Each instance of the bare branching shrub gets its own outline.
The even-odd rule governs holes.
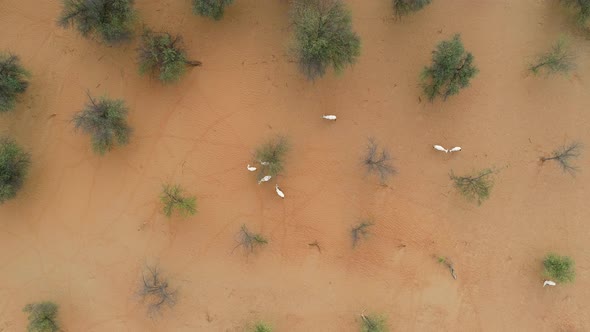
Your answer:
[[[55,303],[46,301],[46,302],[35,303],[27,304],[22,311],[29,314],[28,319],[29,323],[27,327],[27,332],[57,332],[61,331],[57,322],[58,307]]]
[[[493,179],[490,178],[493,173],[492,169],[484,169],[475,175],[467,176],[457,176],[451,171],[450,177],[458,191],[469,200],[477,202],[479,206],[484,200],[488,199],[493,185]]]
[[[352,247],[355,248],[358,244],[360,240],[366,238],[370,233],[368,228],[374,225],[373,224],[373,223],[369,221],[364,221],[359,224],[353,227],[351,230]]]
[[[81,130],[85,133],[91,135],[92,146],[94,151],[101,155],[111,150],[117,145],[126,145],[129,141],[132,130],[127,123],[127,118],[128,110],[123,100],[109,99],[103,96],[97,100],[88,94],[89,101],[82,110],[74,115],[73,120],[75,128]]]
[[[250,232],[247,228],[246,225],[242,225],[239,233],[238,234],[238,243],[232,251],[239,247],[243,247],[247,254],[252,253],[256,248],[267,244],[269,241],[260,234]]]
[[[582,147],[580,143],[576,142],[572,142],[557,149],[548,157],[541,157],[540,159],[543,164],[546,161],[553,160],[557,162],[561,167],[563,171],[573,175],[578,171],[578,167],[571,164],[572,160],[580,156]]]
[[[85,38],[92,34],[96,34],[106,42],[111,44],[128,40],[132,35],[132,26],[136,16],[135,8],[133,8],[134,0],[62,0],[63,4],[63,9],[57,23],[64,28],[74,26]]]
[[[378,145],[374,139],[370,138],[368,143],[367,150],[362,163],[366,166],[368,173],[377,173],[382,183],[385,183],[389,177],[389,176],[397,174],[397,170],[391,163],[392,159],[389,153],[386,149],[379,149]]]
[[[170,83],[178,81],[186,72],[187,66],[201,66],[201,61],[188,60],[182,42],[181,35],[173,36],[166,32],[156,32],[146,29],[142,36],[140,47],[138,49],[139,69],[140,75],[150,74],[156,77],[163,83]]]
[[[457,279],[457,275],[455,269],[454,270],[454,265],[449,259],[445,257],[439,256],[437,259],[439,263],[444,264],[449,270],[451,274],[454,279]]]
[[[367,315],[361,314],[361,332],[385,332],[388,330],[385,318],[380,316],[374,315]]]
[[[29,84],[28,80],[30,73],[21,65],[18,57],[10,54],[0,53],[0,113],[12,110],[16,105],[17,97],[25,92]]]
[[[259,165],[257,177],[259,180],[268,175],[275,177],[283,171],[285,158],[287,153],[289,150],[289,144],[287,138],[283,136],[278,136],[268,141],[256,149],[254,157]]]
[[[193,215],[197,212],[196,207],[196,197],[192,196],[184,196],[182,188],[178,185],[164,184],[162,192],[160,198],[163,205],[163,212],[167,217],[171,217],[172,213],[176,210],[183,216],[187,217]]]
[[[565,39],[559,39],[552,47],[550,51],[539,55],[534,63],[529,66],[529,70],[536,75],[543,71],[544,71],[547,76],[551,74],[559,73],[566,74],[570,72],[575,67],[574,58],[575,58],[570,49]]]
[[[177,289],[171,289],[169,285],[168,279],[162,276],[161,272],[157,266],[146,266],[146,268],[142,274],[141,286],[139,291],[139,295],[143,302],[147,303],[147,308],[149,316],[154,316],[160,314],[165,307],[172,308],[177,302]]]

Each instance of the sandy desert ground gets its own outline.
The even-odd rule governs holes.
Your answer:
[[[18,54],[32,74],[31,85],[14,112],[0,115],[0,133],[10,135],[31,152],[33,163],[29,178],[16,199],[0,206],[0,332],[24,331],[27,320],[21,308],[31,301],[52,300],[60,305],[60,321],[65,331],[238,331],[253,321],[264,320],[280,331],[357,331],[360,312],[385,314],[392,331],[590,331],[590,244],[589,171],[586,154],[576,161],[581,170],[575,177],[565,174],[554,164],[539,165],[539,157],[574,139],[590,145],[590,42],[576,31],[556,0],[436,0],[426,9],[401,21],[393,21],[390,0],[348,0],[355,28],[362,40],[362,54],[357,64],[339,76],[331,74],[312,84],[303,78],[289,52],[292,33],[288,17],[289,3],[283,0],[237,0],[219,23],[192,15],[189,0],[141,0],[136,3],[143,24],[182,34],[189,54],[204,62],[175,85],[166,86],[137,74],[135,43],[113,48],[56,26],[59,1],[1,0],[0,5],[0,48]],[[419,102],[418,76],[437,43],[459,32],[480,71],[470,87],[445,102]],[[70,117],[86,102],[85,91],[125,99],[130,107],[131,143],[102,157],[93,154],[88,137],[73,130]],[[245,168],[256,146],[278,133],[289,137],[292,145],[284,174],[277,179],[288,197],[283,201],[275,195],[271,184],[259,186]],[[157,262],[179,292],[178,305],[151,320],[136,295],[143,266]],[[575,74],[547,79],[527,75],[526,66],[534,55],[547,49],[561,35],[568,35],[578,55]],[[498,169],[491,198],[479,207],[459,196],[448,177],[449,172],[466,173],[485,167]],[[166,219],[160,212],[159,191],[166,181],[179,183],[198,197],[199,211],[195,217]],[[362,168],[361,159],[369,136],[391,149],[399,172],[384,188]],[[542,257],[551,250],[576,260],[576,283],[542,289]],[[267,235],[270,244],[251,256],[233,250],[241,224]],[[376,221],[371,237],[352,250],[349,229],[366,216]],[[431,144],[464,147],[460,154],[445,155],[432,150]],[[433,256],[451,257],[457,271],[457,281]],[[325,112],[339,115],[336,123],[321,120]],[[307,244],[317,240],[322,253]]]

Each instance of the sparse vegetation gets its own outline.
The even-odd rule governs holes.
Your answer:
[[[268,141],[259,147],[255,152],[254,157],[259,164],[257,179],[259,180],[265,176],[269,175],[275,177],[283,171],[284,165],[284,160],[286,155],[289,150],[289,144],[287,138],[282,136],[278,136]]]
[[[187,59],[186,53],[182,45],[182,38],[179,36],[173,36],[166,32],[155,33],[150,30],[145,30],[142,36],[142,41],[138,50],[139,58],[139,71],[141,75],[148,74],[155,75],[162,83],[169,83],[178,81],[186,72],[187,66],[200,66],[201,62]]]
[[[360,40],[358,36],[352,29],[351,15],[349,11],[341,0],[296,0],[293,5],[292,18],[295,29],[295,52],[298,59],[299,67],[303,74],[310,80],[314,80],[324,75],[330,66],[339,74],[347,66],[354,64],[360,53]]]
[[[408,15],[412,13],[420,10],[432,2],[432,0],[393,0],[393,6],[395,14],[398,18]]]
[[[147,302],[148,310],[148,315],[153,316],[159,314],[166,307],[171,308],[176,304],[177,298],[177,290],[170,288],[168,279],[163,277],[157,265],[152,267],[147,266],[142,275],[142,283],[139,291],[139,295],[144,302]]]
[[[91,135],[93,150],[101,155],[111,150],[117,145],[127,145],[132,130],[128,125],[126,121],[128,111],[123,100],[109,99],[103,96],[96,100],[88,94],[89,101],[81,111],[75,114],[73,121],[76,129],[80,129],[85,133]]]
[[[225,7],[233,3],[235,0],[193,0],[193,10],[194,14],[219,20],[223,17],[225,11]]]
[[[544,268],[544,276],[556,282],[561,283],[573,282],[575,279],[575,266],[574,262],[570,257],[566,256],[561,256],[551,253],[545,257],[543,262]]]
[[[385,332],[388,330],[385,318],[379,316],[371,315],[367,315],[361,314],[361,332]]]
[[[561,167],[564,172],[567,172],[573,175],[577,170],[578,172],[578,167],[571,164],[572,160],[580,156],[581,152],[582,146],[579,142],[574,142],[567,145],[565,145],[557,149],[548,157],[541,157],[540,159],[542,163],[552,160],[556,161]]]
[[[132,26],[136,16],[136,13],[133,6],[135,0],[62,0],[63,4],[63,10],[57,23],[64,28],[75,26],[80,33],[85,37],[96,34],[104,41],[111,44],[128,40],[132,35]]]
[[[0,138],[0,204],[15,197],[17,193],[22,186],[27,175],[31,163],[29,154],[23,151],[21,147],[13,140],[5,137]]]
[[[18,95],[25,92],[28,86],[28,78],[30,75],[28,71],[21,65],[19,57],[10,54],[0,53],[0,113],[14,109]]]
[[[381,183],[385,183],[389,176],[397,174],[397,170],[391,163],[392,159],[389,153],[386,149],[379,149],[378,145],[374,139],[370,138],[368,144],[366,153],[363,159],[363,164],[366,166],[368,173],[374,173],[378,174]]]
[[[44,302],[27,304],[22,311],[28,314],[28,319],[29,323],[27,327],[27,332],[58,332],[60,329],[57,321],[58,307],[55,303],[47,301]]]
[[[448,258],[440,256],[437,259],[439,263],[440,263],[446,266],[449,270],[451,274],[454,279],[458,279],[457,278],[456,272],[454,268],[454,265]]]
[[[590,16],[590,0],[560,0],[561,3],[566,7],[570,8],[576,12],[576,20],[578,25],[583,27],[587,27]]]
[[[270,326],[263,322],[258,322],[254,327],[252,330],[252,332],[272,332],[272,328]]]
[[[358,244],[360,240],[366,238],[370,233],[368,228],[374,225],[373,224],[373,223],[369,221],[364,221],[359,224],[355,226],[351,229],[352,247],[355,248]]]
[[[166,217],[171,217],[174,211],[178,211],[181,215],[186,217],[193,215],[197,212],[196,207],[196,197],[192,196],[188,197],[183,195],[183,189],[178,185],[173,185],[167,184],[163,186],[163,190],[160,198],[163,205],[163,212]]]
[[[572,70],[575,66],[574,61],[574,57],[565,39],[559,39],[552,47],[549,52],[539,55],[534,63],[529,66],[529,70],[536,75],[543,71],[547,75],[558,73],[566,74]]]
[[[267,244],[269,241],[260,234],[250,232],[245,225],[242,225],[240,231],[238,235],[238,243],[234,249],[234,250],[239,247],[243,247],[247,254],[255,251],[254,250],[258,247],[260,247]]]
[[[450,177],[456,187],[463,196],[470,200],[476,200],[479,206],[484,200],[488,199],[493,185],[493,181],[490,176],[494,173],[491,169],[484,169],[475,175],[469,176],[455,176],[453,172],[451,172]]]
[[[445,100],[450,96],[458,94],[460,90],[468,86],[472,78],[478,73],[478,69],[473,64],[474,59],[473,55],[465,50],[458,33],[449,40],[443,41],[438,44],[436,49],[433,53],[432,60],[432,66],[424,68],[421,76],[423,92],[431,102],[439,95]]]

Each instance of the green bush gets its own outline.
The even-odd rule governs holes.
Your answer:
[[[468,176],[455,176],[453,172],[451,172],[450,177],[454,184],[461,194],[469,200],[476,201],[480,205],[485,200],[489,198],[493,185],[493,181],[490,177],[493,172],[491,169],[484,169],[476,175]]]
[[[148,73],[158,77],[158,79],[164,83],[176,82],[185,74],[187,66],[200,66],[201,62],[188,60],[185,51],[182,46],[182,40],[180,36],[173,36],[166,32],[156,33],[149,30],[145,30],[142,36],[142,41],[138,50],[139,66],[139,71],[141,75]]]
[[[576,13],[576,19],[577,23],[581,26],[586,27],[590,18],[590,0],[560,0],[561,3],[566,7],[573,9]]]
[[[238,235],[238,243],[232,251],[239,247],[243,247],[247,254],[252,253],[258,247],[268,244],[268,241],[262,234],[250,232],[246,226],[247,225],[242,225],[240,231]]]
[[[371,315],[367,316],[365,315],[361,315],[361,332],[387,332],[387,326],[385,318],[378,316]]]
[[[358,36],[352,29],[351,15],[349,11],[341,0],[296,0],[293,5],[292,18],[295,29],[295,50],[300,69],[309,80],[313,80],[324,75],[330,65],[337,72],[341,72],[346,66],[354,64],[360,53],[360,40]]]
[[[73,120],[76,129],[80,129],[85,133],[91,135],[92,144],[94,151],[102,155],[106,152],[111,150],[117,145],[124,145],[128,143],[131,130],[126,121],[128,111],[123,100],[115,100],[109,99],[103,96],[96,100],[88,95],[90,102],[86,104],[82,110],[74,115]]]
[[[17,56],[8,54],[0,53],[0,113],[12,110],[16,105],[17,96],[25,92],[28,86],[28,77],[30,76],[29,72],[22,67],[19,59]]]
[[[575,266],[574,262],[570,257],[566,256],[559,256],[550,252],[545,258],[543,262],[544,268],[544,273],[545,277],[549,278],[554,281],[561,283],[573,282],[575,279]]]
[[[28,318],[29,324],[27,328],[27,332],[56,332],[60,331],[59,325],[56,320],[58,312],[58,307],[55,303],[51,302],[42,302],[38,303],[27,304],[22,311],[29,314]]]
[[[252,332],[272,332],[272,328],[266,324],[262,322],[260,322],[256,324],[252,330]]]
[[[132,26],[136,16],[133,0],[62,0],[63,4],[63,10],[57,24],[65,28],[75,26],[80,33],[85,37],[96,34],[103,40],[108,43],[115,43],[128,40],[132,35]]]
[[[282,136],[278,136],[273,139],[268,141],[257,149],[255,153],[255,158],[259,164],[258,180],[267,175],[274,177],[283,171],[284,165],[284,160],[289,148],[288,140]]]
[[[7,138],[0,138],[0,204],[15,197],[18,191],[22,186],[27,175],[31,163],[29,154],[23,151],[19,145],[14,140]]]
[[[160,197],[163,204],[163,214],[170,218],[175,209],[182,215],[186,217],[193,215],[197,212],[196,207],[196,197],[192,196],[188,197],[184,196],[182,188],[178,185],[171,185],[167,184],[162,187],[164,188]]]
[[[193,11],[195,15],[198,15],[212,18],[216,20],[220,20],[224,15],[225,7],[233,3],[235,0],[193,0]]]
[[[432,0],[393,0],[393,6],[395,14],[398,18],[408,15],[412,13],[420,10],[432,2]]]
[[[462,89],[468,86],[470,81],[478,72],[477,68],[473,64],[474,58],[472,54],[465,51],[459,34],[455,34],[451,40],[440,42],[433,53],[432,60],[432,66],[424,68],[421,76],[422,82],[422,87],[425,94],[431,102],[439,95],[445,100],[450,96],[457,94]]]
[[[539,55],[534,63],[529,66],[529,70],[534,74],[538,74],[543,70],[547,75],[557,73],[561,73],[565,74],[571,71],[575,67],[573,54],[571,52],[565,39],[559,39],[552,47],[549,52]]]

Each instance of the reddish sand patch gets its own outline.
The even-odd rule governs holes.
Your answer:
[[[59,1],[5,0],[0,2],[0,49],[17,53],[33,74],[31,87],[15,111],[0,116],[1,131],[14,137],[31,151],[34,164],[27,183],[17,199],[0,206],[0,331],[22,331],[27,321],[21,309],[28,302],[50,299],[60,304],[60,320],[67,331],[240,331],[245,324],[262,318],[281,331],[356,331],[360,312],[385,314],[394,331],[582,331],[590,328],[589,306],[589,169],[584,169],[574,178],[562,173],[554,164],[538,165],[539,156],[572,139],[589,143],[589,41],[572,35],[579,65],[573,77],[537,78],[526,76],[526,62],[572,28],[558,5],[536,0],[507,1],[481,0],[434,1],[427,9],[398,23],[391,18],[390,1],[348,1],[363,48],[358,64],[338,77],[331,74],[313,84],[305,81],[288,54],[290,35],[287,1],[236,0],[220,23],[191,15],[189,1],[149,0],[137,2],[142,20],[151,27],[182,33],[190,55],[204,62],[177,85],[166,87],[137,75],[134,44],[113,49],[56,26]],[[471,87],[445,102],[419,103],[418,75],[437,42],[459,31],[480,70]],[[131,109],[130,122],[135,131],[131,144],[99,158],[91,152],[88,137],[73,131],[70,118],[85,103],[85,90],[126,100]],[[278,199],[270,184],[258,186],[245,168],[255,146],[274,134],[286,134],[293,142],[285,173],[278,180],[288,198]],[[134,294],[143,264],[157,261],[180,291],[179,304],[156,320],[149,319]],[[490,200],[479,207],[457,195],[447,175],[451,169],[461,173],[484,167],[500,168]],[[158,195],[162,182],[176,181],[198,196],[199,212],[194,218],[166,220],[159,212]],[[390,148],[400,173],[384,188],[365,174],[359,162],[369,135]],[[578,276],[575,284],[542,289],[541,258],[548,250],[570,255],[576,260]],[[248,258],[233,249],[238,228],[244,223],[270,238],[269,246]],[[348,230],[361,218],[371,216],[376,221],[371,238],[352,251]],[[459,275],[456,282],[432,255],[450,256]],[[462,145],[462,153],[447,156],[432,150],[431,144]],[[320,119],[325,112],[339,115],[336,124]],[[322,253],[306,245],[316,240],[322,245]],[[584,155],[576,164],[588,165]]]

